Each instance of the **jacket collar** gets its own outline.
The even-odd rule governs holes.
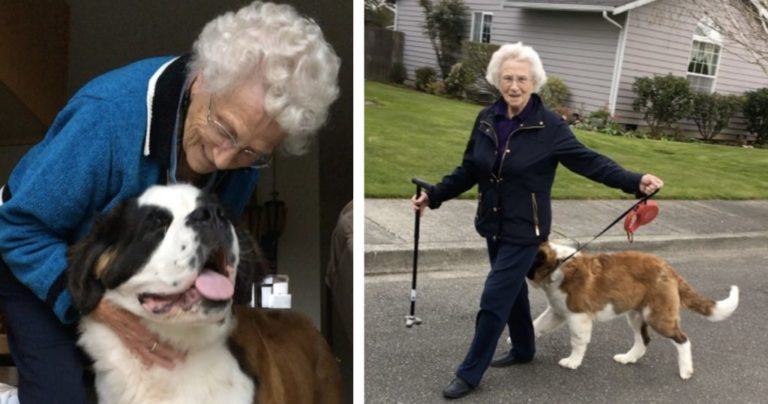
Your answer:
[[[521,128],[530,127],[541,127],[545,126],[544,112],[545,108],[538,94],[533,93],[529,102],[525,109],[522,119]],[[485,121],[492,126],[494,123],[494,119],[496,112],[496,105],[500,102],[505,103],[501,96],[495,103],[483,111],[481,119]]]
[[[167,170],[174,162],[174,140],[180,138],[188,106],[188,99],[187,66],[191,55],[185,55],[171,60],[160,67],[150,79],[148,84],[147,101],[147,125],[144,149],[144,154]]]

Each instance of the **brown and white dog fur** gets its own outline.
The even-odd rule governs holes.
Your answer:
[[[623,364],[635,363],[644,355],[649,341],[648,326],[663,336],[671,339],[677,349],[679,374],[682,379],[689,379],[693,373],[690,340],[681,328],[679,311],[681,306],[703,315],[711,321],[721,321],[730,316],[738,306],[739,290],[737,286],[731,286],[729,298],[716,302],[699,294],[665,261],[654,255],[632,251],[609,254],[579,254],[563,262],[576,249],[545,242],[540,247],[529,277],[533,286],[544,290],[550,306],[533,322],[536,338],[556,329],[563,324],[569,324],[572,351],[569,356],[560,360],[559,365],[573,370],[580,366],[591,338],[593,321],[605,321],[624,315],[634,331],[634,344],[628,352],[613,356],[616,361]]]
[[[257,260],[255,249],[239,235],[215,200],[191,185],[153,186],[138,198],[125,201],[95,223],[91,231],[71,249],[68,285],[75,307],[82,313],[79,343],[92,358],[99,401],[112,404],[179,403],[340,403],[340,379],[338,366],[326,342],[307,317],[291,311],[252,309],[232,304],[246,295],[249,288],[233,291],[236,276],[250,271]],[[156,366],[148,368],[124,345],[114,329],[92,318],[90,314],[102,298],[135,315],[161,341],[188,355],[171,370]]]

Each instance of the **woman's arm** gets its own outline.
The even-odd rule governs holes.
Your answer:
[[[65,323],[73,322],[77,316],[71,305],[71,297],[66,289],[67,243],[77,236],[76,232],[107,199],[112,148],[110,140],[109,106],[98,100],[73,99],[57,117],[42,143],[30,150],[17,167],[24,176],[10,183],[12,196],[0,209],[0,252],[5,262],[19,280],[51,307],[59,319]]]
[[[441,182],[425,190],[426,198],[426,202],[431,209],[437,209],[445,201],[453,198],[468,190],[478,182],[476,175],[476,168],[472,158],[474,152],[475,142],[475,134],[481,112],[476,119],[472,128],[471,134],[463,155],[462,162],[452,173],[442,178]]]
[[[555,158],[570,170],[592,180],[623,191],[627,193],[637,193],[641,188],[641,180],[644,175],[626,170],[612,160],[588,148],[578,141],[567,125],[563,123],[558,129],[553,145]]]

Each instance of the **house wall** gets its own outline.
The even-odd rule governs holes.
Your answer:
[[[566,12],[509,8],[501,9],[498,0],[470,0],[464,2],[471,11],[493,12],[491,42],[501,44],[521,41],[537,50],[548,74],[560,77],[571,91],[570,105],[576,110],[587,112],[608,106],[615,57],[620,30],[602,18],[600,13]],[[400,0],[397,4],[397,29],[405,33],[404,63],[411,78],[415,69],[425,66],[437,67],[433,49],[422,28],[424,18],[423,11],[416,0]],[[623,25],[624,16],[616,16],[616,20]]]
[[[630,11],[629,23],[616,111],[617,121],[624,123],[643,125],[642,115],[631,110],[635,95],[632,91],[632,85],[636,78],[671,73],[685,78],[690,55],[694,30],[702,12],[692,12],[684,8],[685,3],[677,0],[661,0]],[[715,92],[723,94],[740,94],[746,91],[768,86],[768,78],[758,66],[744,62],[737,54],[744,54],[745,50],[725,37],[715,84]],[[745,122],[738,114],[731,122],[731,127],[723,133],[732,135],[744,133]],[[683,122],[681,129],[692,134],[697,133],[695,125],[690,122]]]

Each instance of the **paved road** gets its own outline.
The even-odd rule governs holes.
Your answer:
[[[664,257],[701,292],[716,299],[726,298],[731,283],[741,287],[741,302],[734,316],[722,322],[712,323],[688,310],[682,313],[683,328],[692,340],[694,374],[691,380],[683,381],[677,375],[676,351],[671,343],[652,333],[648,353],[636,365],[622,365],[612,361],[613,354],[626,352],[632,344],[632,333],[623,319],[596,325],[583,365],[575,371],[561,368],[556,363],[570,352],[566,328],[543,337],[538,342],[536,359],[530,364],[504,369],[489,369],[477,391],[460,401],[469,403],[554,402],[676,402],[739,403],[768,402],[768,247],[761,248],[716,250],[711,248],[662,253]],[[409,275],[368,275],[365,280],[365,402],[370,403],[424,403],[443,402],[441,390],[451,379],[456,366],[463,358],[470,341],[484,276],[481,271],[428,272],[419,278],[419,299],[416,312],[426,321],[419,327],[406,330],[403,317],[408,307]],[[542,311],[546,304],[540,291],[531,290],[531,301],[534,317]],[[505,351],[506,343],[502,341],[497,349],[497,355]]]

